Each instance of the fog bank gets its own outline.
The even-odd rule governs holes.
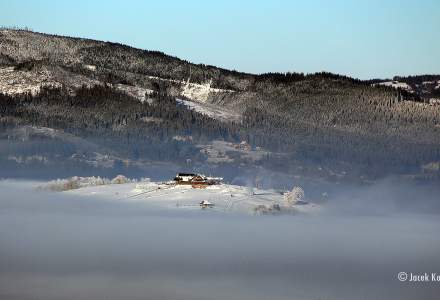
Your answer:
[[[361,214],[356,213],[356,205],[338,214],[334,213],[341,204],[330,206],[329,212],[319,216],[271,216],[257,217],[198,212],[176,212],[151,210],[147,202],[130,203],[71,197],[58,193],[35,192],[28,182],[2,181],[0,187],[0,298],[5,299],[422,299],[436,299],[440,291],[440,283],[430,282],[424,283],[398,282],[397,272],[440,272],[440,238],[438,234],[440,221],[437,214],[416,214],[387,210],[386,214],[365,211]]]

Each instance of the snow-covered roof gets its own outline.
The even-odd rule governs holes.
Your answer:
[[[206,200],[204,200],[199,203],[202,205],[211,205],[214,204]]]

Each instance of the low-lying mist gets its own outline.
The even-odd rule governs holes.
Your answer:
[[[397,277],[398,272],[417,273],[440,273],[440,246],[438,204],[435,200],[436,189],[418,189],[417,198],[409,190],[402,190],[401,201],[397,187],[384,182],[372,187],[333,191],[320,216],[255,216],[233,215],[203,211],[182,211],[152,210],[147,201],[133,203],[99,200],[89,197],[76,197],[63,193],[51,193],[33,190],[34,183],[20,181],[1,181],[0,189],[0,299],[237,299],[437,299],[440,292],[440,282],[400,282]],[[419,203],[424,209],[416,209]]]

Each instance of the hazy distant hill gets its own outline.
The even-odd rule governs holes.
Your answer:
[[[2,29],[0,33],[0,92],[4,93],[0,100],[0,133],[4,139],[1,149],[2,164],[15,164],[27,160],[10,158],[43,156],[49,160],[62,157],[71,159],[75,163],[89,161],[93,153],[103,153],[112,159],[113,164],[134,164],[144,160],[169,161],[193,167],[199,165],[259,167],[296,174],[341,179],[355,179],[374,178],[391,174],[416,174],[431,178],[438,177],[440,157],[440,105],[431,99],[439,98],[440,76],[431,75],[384,80],[362,81],[329,73],[305,74],[299,73],[254,75],[203,65],[197,65],[154,51],[145,51],[114,43],[49,35],[20,30]],[[39,137],[39,143],[27,143],[10,132],[26,126],[48,128],[64,132],[75,139],[63,140],[56,136]],[[41,147],[49,138],[57,147]],[[226,141],[231,146],[220,148],[218,140]],[[85,149],[78,139],[94,144]],[[243,149],[240,144],[243,140],[250,144]]]

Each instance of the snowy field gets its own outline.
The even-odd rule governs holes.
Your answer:
[[[149,206],[153,209],[167,209],[184,211],[187,210],[201,210],[200,204],[203,200],[212,203],[212,207],[205,208],[207,210],[217,212],[227,212],[251,214],[296,214],[300,213],[311,214],[319,213],[321,209],[319,205],[303,201],[292,205],[286,204],[282,193],[274,190],[264,190],[234,185],[222,184],[209,186],[205,188],[194,188],[189,185],[175,185],[171,183],[143,182],[136,183],[114,184],[86,187],[62,192],[71,195],[126,202],[141,202]],[[272,209],[274,205],[278,205],[280,209],[276,211]]]

